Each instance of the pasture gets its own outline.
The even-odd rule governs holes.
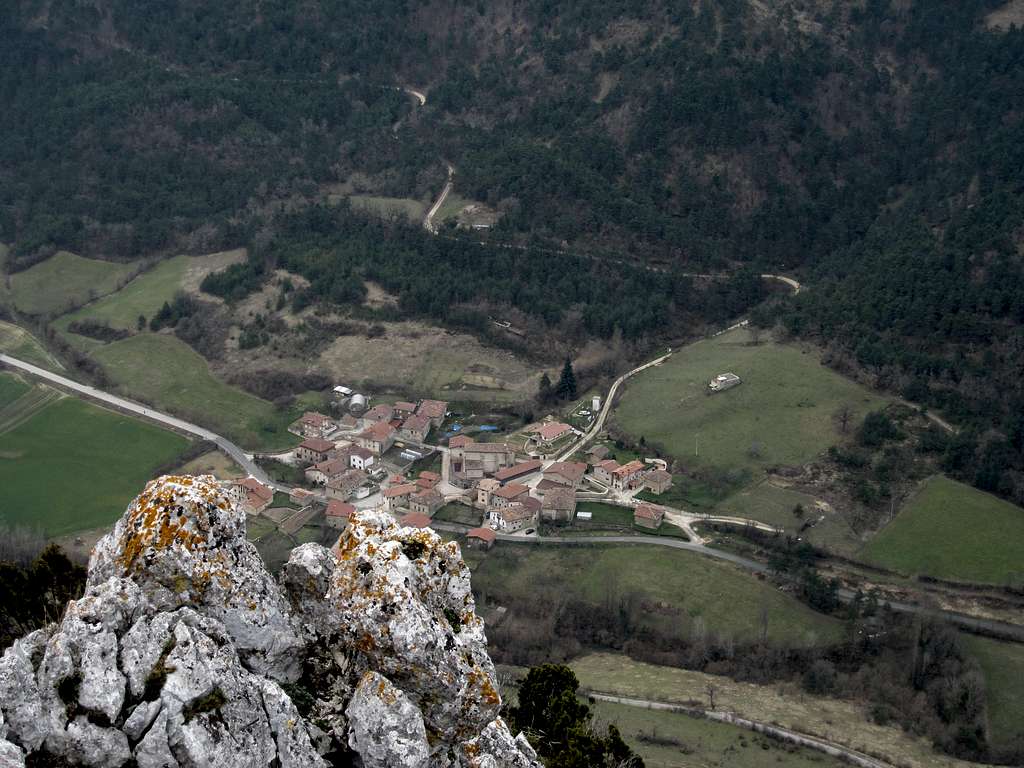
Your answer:
[[[818,352],[768,340],[752,346],[747,329],[739,329],[678,349],[669,360],[630,379],[613,418],[619,426],[635,438],[643,438],[690,465],[757,470],[773,464],[797,464],[808,461],[842,439],[832,417],[841,405],[849,405],[855,414],[852,423],[857,424],[864,414],[885,404],[882,397],[822,366]],[[735,372],[743,383],[723,392],[708,395],[707,384],[717,373]]]
[[[661,711],[599,701],[592,705],[597,728],[602,732],[607,724],[616,725],[624,739],[643,759],[646,768],[679,768],[683,766],[728,766],[732,768],[761,768],[766,765],[782,768],[838,768],[846,764],[839,760],[805,748],[801,748],[734,726],[676,712]]]
[[[24,271],[10,275],[10,300],[18,310],[27,314],[61,314],[87,302],[115,291],[130,275],[137,265],[129,263],[118,263],[84,258],[66,251],[60,251],[50,258]]]
[[[357,194],[347,197],[353,209],[365,211],[381,217],[386,218],[402,216],[413,222],[421,222],[426,214],[427,207],[421,202],[415,199],[387,197]]]
[[[924,574],[947,579],[1000,584],[1024,585],[1024,567],[1020,555],[1020,542],[1024,541],[1024,509],[992,495],[942,476],[934,476],[925,480],[892,521],[863,548],[862,556],[866,561],[909,574]]]
[[[0,454],[0,515],[6,523],[40,528],[51,537],[109,525],[123,513],[128,502],[141,491],[156,469],[170,462],[184,450],[189,441],[175,434],[70,397],[65,397],[50,403],[2,436],[3,450]]]
[[[39,340],[26,330],[16,325],[0,320],[0,352],[8,354],[21,360],[58,373],[64,368],[55,357],[49,353]]]
[[[287,425],[302,412],[302,402],[286,410],[280,410],[270,403],[224,383],[212,375],[205,359],[177,338],[171,335],[145,333],[97,348],[92,354],[104,367],[111,378],[127,396],[141,398],[159,408],[207,427],[248,448],[263,450],[291,447],[299,440],[287,432]]]
[[[0,372],[0,413],[7,406],[20,398],[30,390],[31,386],[24,381],[18,376],[12,373]]]
[[[970,652],[979,661],[985,678],[988,710],[988,723],[991,741],[998,746],[1009,745],[1017,738],[1024,738],[1024,690],[1020,684],[1024,679],[1024,646],[965,634],[964,639]]]
[[[620,654],[600,653],[581,657],[569,663],[583,687],[622,696],[685,704],[696,701],[705,706],[708,702],[706,690],[709,684],[716,688],[715,709],[734,712],[749,719],[770,723],[822,738],[871,754],[884,756],[885,762],[907,768],[967,768],[970,764],[934,752],[926,739],[914,737],[895,725],[881,726],[872,722],[864,708],[856,702],[807,694],[795,686],[785,684],[757,685],[699,672],[638,662]],[[726,759],[721,765],[734,765]]]
[[[672,632],[686,633],[698,623],[711,633],[750,641],[760,636],[762,607],[766,610],[768,641],[807,647],[835,642],[841,637],[841,622],[815,612],[788,595],[734,567],[688,552],[644,545],[549,547],[511,544],[503,541],[478,564],[472,576],[474,589],[503,604],[514,606],[517,601],[535,599],[546,591],[598,605],[634,594],[639,602],[666,606],[657,612],[639,611],[637,622]]]

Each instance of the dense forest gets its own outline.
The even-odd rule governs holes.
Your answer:
[[[467,5],[448,0],[331,1],[247,0],[225,5],[193,0],[21,0],[0,6],[0,240],[14,244],[7,270],[24,269],[62,247],[111,259],[248,245],[252,261],[206,283],[209,291],[234,300],[261,286],[272,268],[285,266],[313,282],[292,301],[343,304],[362,300],[362,278],[374,278],[399,297],[402,311],[473,328],[497,307],[512,307],[555,327],[572,313],[590,334],[649,341],[739,313],[762,297],[749,276],[765,271],[797,273],[810,289],[760,319],[827,344],[833,363],[968,424],[948,470],[1010,496],[1024,498],[1023,376],[1024,249],[1024,30],[986,23],[1004,0],[716,2],[489,0]],[[437,193],[449,162],[456,166],[456,192],[491,206],[500,216],[491,232],[431,237],[414,224],[379,220],[326,201],[338,187],[424,201]],[[692,273],[739,274],[709,291],[695,289]],[[399,85],[428,92],[422,109]]]

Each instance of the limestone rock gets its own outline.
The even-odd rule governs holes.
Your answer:
[[[422,717],[419,711],[409,698],[378,673],[369,671],[362,678],[349,704],[347,713],[352,724],[348,743],[361,757],[367,768],[419,768],[427,766],[431,751]]]
[[[536,756],[522,737],[514,738],[497,714],[500,704],[482,623],[475,613],[468,572],[455,544],[445,544],[433,532],[400,527],[386,514],[366,510],[353,515],[337,555],[315,544],[295,549],[277,584],[245,538],[244,517],[211,478],[167,477],[150,483],[93,552],[85,595],[69,604],[60,622],[19,639],[0,658],[0,768],[23,765],[38,753],[57,763],[116,768],[134,762],[139,768],[236,767],[327,768],[322,753],[368,767],[429,768],[537,768]]]
[[[236,507],[212,476],[166,476],[150,482],[128,508],[111,533],[101,539],[95,547],[89,566],[89,585],[115,577],[128,577],[136,582],[149,602],[162,611],[190,605],[225,624],[249,669],[285,682],[298,678],[297,653],[301,643],[289,619],[289,610],[277,584],[265,569],[254,547],[245,538],[245,513]]]

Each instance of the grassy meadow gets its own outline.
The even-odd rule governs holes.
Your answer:
[[[865,546],[862,555],[865,560],[909,574],[924,574],[947,579],[1002,584],[1024,585],[1024,568],[1020,548],[1024,538],[1024,509],[992,495],[942,476],[935,476],[926,480],[890,523]]]
[[[58,329],[65,331],[70,323],[78,320],[89,319],[106,323],[115,328],[134,330],[140,315],[150,319],[166,301],[172,300],[176,292],[180,290],[191,256],[177,256],[159,263],[153,268],[135,278],[120,290],[59,319],[55,324]]]
[[[799,347],[767,340],[754,346],[746,329],[739,329],[680,349],[662,365],[646,370],[629,381],[615,414],[615,421],[629,434],[656,444],[687,463],[729,469],[760,469],[773,464],[797,464],[809,460],[841,439],[832,417],[840,405],[848,404],[855,412],[854,422],[885,403],[882,397],[822,366],[817,352],[803,351]],[[733,389],[711,395],[707,394],[707,381],[722,372],[734,372],[743,382]]]
[[[708,631],[749,641],[759,636],[762,605],[768,610],[768,641],[803,646],[813,646],[837,641],[841,635],[841,622],[815,612],[792,597],[734,567],[688,552],[644,545],[542,547],[504,543],[478,561],[473,571],[473,588],[504,604],[514,605],[516,601],[534,597],[544,588],[591,603],[604,603],[608,598],[636,593],[642,601],[667,604],[665,612],[644,615],[640,621],[672,631],[688,632],[684,625],[700,620]]]
[[[600,729],[609,724],[616,726],[627,743],[643,758],[646,768],[681,768],[685,766],[728,766],[732,768],[762,768],[767,765],[783,768],[836,768],[847,764],[819,752],[798,747],[734,726],[676,712],[662,711],[599,701],[592,705],[596,725]]]
[[[129,276],[136,265],[128,263],[118,263],[84,258],[62,250],[48,259],[26,270],[11,275],[9,297],[11,302],[18,310],[27,314],[58,314],[66,311],[70,308],[115,291],[121,282]]]
[[[933,751],[927,739],[916,737],[893,725],[881,726],[872,722],[867,711],[856,702],[808,694],[792,685],[757,685],[699,672],[638,662],[620,654],[601,653],[587,655],[573,660],[570,664],[583,687],[615,695],[673,703],[707,705],[707,685],[712,684],[716,690],[716,709],[730,711],[750,719],[777,725],[835,742],[866,753],[883,756],[887,763],[905,768],[967,768],[975,764],[963,762]],[[726,759],[720,763],[678,762],[679,766],[702,765],[732,766],[738,764]],[[645,717],[655,713],[640,709]],[[774,758],[758,764],[772,765]],[[739,759],[734,753],[729,758]]]
[[[422,221],[426,213],[427,207],[421,201],[407,198],[384,197],[358,194],[349,196],[349,200],[352,208],[365,211],[383,217],[388,217],[396,214],[404,216],[411,221],[416,222]]]
[[[175,434],[70,397],[64,397],[47,405],[18,426],[0,436],[0,517],[7,523],[42,528],[50,537],[108,525],[116,520],[158,467],[174,459],[189,444],[186,439]]]
[[[270,403],[223,382],[212,375],[205,359],[183,342],[171,335],[145,333],[97,348],[92,354],[104,367],[114,382],[128,395],[142,398],[161,408],[187,419],[192,419],[248,448],[263,450],[288,448],[299,441],[287,431],[287,426],[304,410],[301,402],[286,411],[279,410]]]
[[[18,376],[12,373],[0,372],[0,410],[19,399],[28,392],[31,386],[25,382]]]
[[[59,372],[64,368],[55,357],[49,353],[39,340],[26,330],[16,325],[0,320],[0,352],[10,355],[24,361],[54,372]]]
[[[991,740],[996,746],[1010,745],[1015,738],[1024,738],[1024,689],[1021,684],[1024,680],[1024,645],[999,641],[972,635],[963,635],[967,647],[980,664],[985,678],[988,708],[988,722]]]

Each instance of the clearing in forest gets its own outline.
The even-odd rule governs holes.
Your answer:
[[[858,424],[864,414],[885,404],[884,398],[824,367],[817,351],[767,339],[755,346],[747,329],[737,329],[677,350],[669,360],[630,379],[613,418],[626,433],[658,446],[687,464],[727,469],[760,469],[773,464],[801,464],[842,440],[833,415],[844,404],[853,410],[852,424]],[[738,373],[743,383],[723,392],[708,395],[708,381],[724,372]]]
[[[1020,555],[1020,544],[1024,539],[1024,509],[992,495],[942,476],[933,476],[925,481],[889,524],[866,545],[862,553],[865,560],[909,574],[924,574],[947,579],[1024,586],[1024,567]]]
[[[60,251],[48,259],[27,269],[10,276],[9,299],[19,311],[28,314],[58,314],[89,301],[117,290],[122,281],[126,280],[137,265],[129,263],[119,263],[85,258],[65,251]]]

